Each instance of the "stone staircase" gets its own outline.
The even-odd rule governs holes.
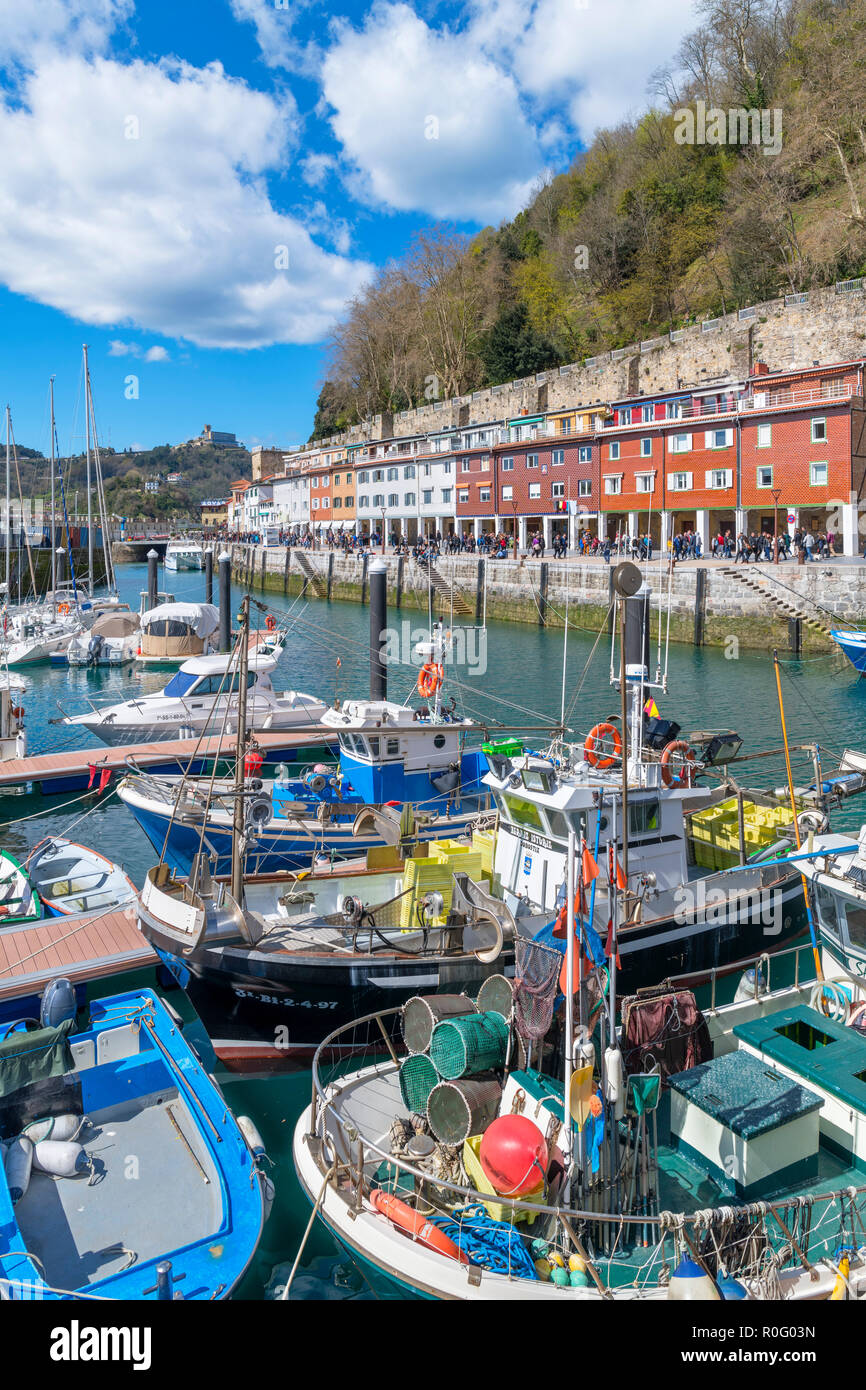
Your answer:
[[[327,597],[327,580],[312,565],[305,552],[300,547],[294,547],[292,553],[301,571],[311,584],[316,597]]]
[[[449,609],[453,608],[453,612],[459,616],[469,616],[475,614],[475,605],[469,601],[464,592],[452,581],[447,581],[434,564],[430,563],[425,567],[421,567],[419,572],[422,576],[429,571],[430,582],[436,594],[440,596]]]
[[[758,566],[726,566],[721,572],[767,600],[782,618],[798,619],[814,632],[829,636],[832,629],[827,617],[815,602],[774,583],[774,576],[767,575],[763,569],[759,576],[755,571]]]

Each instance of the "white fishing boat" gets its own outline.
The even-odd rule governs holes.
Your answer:
[[[46,838],[35,846],[23,865],[32,888],[50,914],[58,916],[73,915],[123,907],[137,899],[136,887],[121,867],[102,854],[59,836]]]
[[[107,744],[114,746],[211,734],[236,733],[240,675],[231,653],[208,655],[187,660],[161,691],[63,719],[64,726],[88,731]],[[270,678],[283,649],[271,647],[250,652],[246,691],[247,725],[252,732],[263,730],[281,731],[318,724],[327,706],[315,697],[295,690],[276,692]]]
[[[204,567],[204,552],[201,543],[195,540],[186,538],[176,538],[168,542],[165,555],[164,563],[167,570],[178,571],[201,571]]]

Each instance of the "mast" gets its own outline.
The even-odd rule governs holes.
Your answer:
[[[7,403],[6,410],[6,494],[5,517],[5,568],[6,602],[10,602],[10,565],[11,561],[10,548],[10,467],[11,460],[10,449],[11,416],[10,407]]]
[[[232,843],[231,894],[238,906],[243,907],[243,869],[241,853],[245,819],[244,804],[244,770],[246,735],[247,686],[249,654],[249,593],[242,600],[240,618],[238,672],[238,707]]]
[[[52,611],[55,614],[57,605],[56,584],[55,516],[55,447],[54,436],[55,432],[54,411],[54,385],[55,377],[51,376],[50,381],[50,527]]]
[[[87,507],[88,551],[88,591],[92,598],[94,587],[94,565],[92,519],[91,470],[91,427],[89,403],[90,397],[90,385],[88,355],[88,345],[84,344],[83,349],[85,384],[86,444],[86,473]]]

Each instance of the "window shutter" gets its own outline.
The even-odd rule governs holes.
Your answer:
[[[714,432],[708,429],[705,433],[705,448],[710,449],[714,447]]]
[[[667,473],[667,487],[672,490],[674,489],[675,473]]]

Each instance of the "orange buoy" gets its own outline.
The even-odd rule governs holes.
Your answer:
[[[443,669],[440,664],[433,662],[425,662],[419,672],[417,684],[417,688],[420,695],[425,698],[432,698],[441,686],[443,679]]]
[[[660,761],[662,779],[667,788],[674,785],[689,787],[693,786],[693,777],[696,760],[695,750],[684,740],[677,740],[667,744],[662,753]],[[683,761],[679,771],[675,776],[671,769],[671,761],[675,753],[682,753]]]
[[[269,614],[266,619],[266,627],[268,631],[272,633],[276,630],[277,623],[273,615]]]
[[[394,1224],[417,1240],[422,1245],[429,1249],[455,1259],[464,1264],[470,1264],[468,1258],[451,1239],[435,1225],[403,1201],[379,1188],[371,1189],[369,1200],[374,1209],[384,1215]]]
[[[622,739],[620,734],[613,724],[606,721],[593,727],[587,736],[584,745],[584,758],[591,765],[600,769],[611,768],[620,757],[622,750]],[[605,736],[611,736],[613,740],[613,755],[601,758],[596,751],[596,744],[601,742]]]

